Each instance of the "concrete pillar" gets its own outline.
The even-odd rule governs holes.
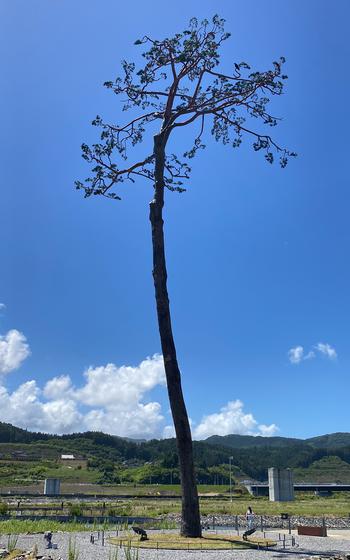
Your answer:
[[[60,493],[60,479],[48,478],[50,479],[45,479],[44,486],[44,495],[54,496],[55,495],[59,495]]]
[[[269,501],[294,501],[294,488],[293,473],[291,469],[282,469],[274,467],[268,468],[269,492]]]

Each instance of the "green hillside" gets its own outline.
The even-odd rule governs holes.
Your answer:
[[[6,423],[0,423],[0,470],[1,484],[13,483],[20,484],[35,482],[49,476],[56,476],[68,482],[75,482],[103,484],[118,484],[122,483],[141,484],[152,482],[161,484],[178,483],[179,479],[176,443],[174,439],[142,441],[137,441],[97,432],[76,433],[62,436],[29,432]],[[194,441],[194,455],[198,481],[204,484],[229,484],[229,457],[233,457],[232,461],[233,475],[236,480],[247,479],[266,480],[268,467],[294,468],[297,480],[325,480],[329,482],[348,481],[348,466],[350,469],[350,445],[346,445],[350,434],[330,434],[307,440],[291,438],[230,435],[226,436],[213,436],[204,441]],[[74,454],[78,461],[68,465],[61,462],[61,454]],[[328,456],[331,447],[333,459]]]
[[[338,432],[336,433],[323,435],[305,440],[308,443],[314,447],[321,448],[326,448],[331,449],[343,447],[350,447],[350,433],[344,432]]]
[[[294,470],[294,480],[300,482],[321,482],[325,483],[332,482],[345,483],[350,484],[350,464],[344,461],[337,456],[326,456],[321,459],[314,462],[306,468],[298,468]]]
[[[206,443],[239,449],[243,448],[260,447],[288,447],[292,444],[294,445],[298,444],[303,445],[305,444],[304,440],[291,438],[279,437],[278,436],[274,437],[252,436],[246,435],[230,434],[232,435],[220,436],[216,435],[208,437],[205,441]]]

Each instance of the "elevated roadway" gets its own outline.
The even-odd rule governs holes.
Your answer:
[[[318,492],[322,493],[343,492],[350,492],[350,484],[330,483],[294,483],[294,491],[297,492],[301,491],[306,492]],[[269,487],[268,483],[247,483],[245,485],[250,494],[254,496],[260,496],[269,494]]]

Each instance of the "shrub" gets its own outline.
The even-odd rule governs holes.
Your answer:
[[[81,504],[71,504],[69,507],[69,514],[74,517],[81,517],[83,514],[83,510]]]
[[[13,552],[16,548],[18,540],[18,535],[14,534],[8,536],[7,548],[9,552],[9,553]]]
[[[68,549],[68,560],[78,560],[79,554],[79,550],[77,547],[75,539],[73,542],[70,538],[69,540]]]

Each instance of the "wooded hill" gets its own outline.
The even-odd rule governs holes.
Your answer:
[[[227,483],[229,473],[228,468],[229,456],[233,457],[233,474],[236,479],[250,478],[258,480],[266,480],[268,467],[273,466],[294,468],[296,479],[314,481],[316,476],[319,480],[350,482],[350,433],[335,433],[304,440],[292,438],[231,435],[225,436],[213,436],[203,441],[194,442],[195,463],[199,480],[204,483],[212,483],[220,477]],[[165,483],[169,481],[169,474],[171,470],[174,482],[177,482],[177,464],[176,443],[174,439],[142,441],[135,441],[98,432],[86,432],[59,436],[50,434],[30,432],[6,423],[0,423],[0,457],[3,461],[14,460],[41,461],[58,459],[62,453],[72,453],[88,460],[88,468],[98,470],[101,474],[99,481],[105,483],[118,481],[118,471],[123,472],[123,480],[135,480],[132,475],[138,472],[138,481],[142,481],[142,470],[156,482]]]

